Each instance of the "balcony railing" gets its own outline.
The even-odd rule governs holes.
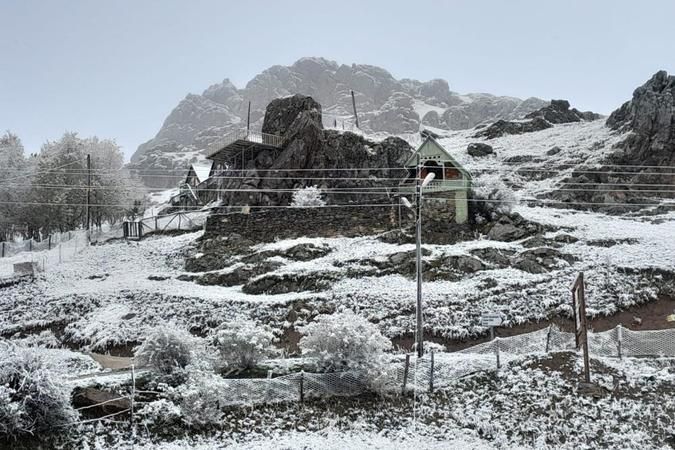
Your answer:
[[[253,143],[257,143],[268,146],[275,147],[281,147],[283,142],[283,137],[275,135],[244,129],[238,129],[227,134],[209,146],[208,151],[208,157],[212,156],[229,145],[237,141],[245,141]]]

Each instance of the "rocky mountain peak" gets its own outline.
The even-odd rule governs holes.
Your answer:
[[[548,104],[545,100],[531,98],[524,101],[513,97],[500,97],[488,94],[471,94],[461,95],[450,90],[448,82],[439,78],[424,82],[408,79],[399,80],[383,68],[365,64],[342,64],[320,57],[305,57],[288,66],[274,65],[252,78],[243,89],[238,89],[228,78],[205,89],[201,95],[190,94],[174,108],[155,137],[140,146],[132,158],[130,168],[143,176],[148,185],[163,188],[172,186],[178,181],[167,177],[159,184],[160,179],[144,176],[145,169],[180,169],[203,157],[206,148],[229,131],[246,125],[249,101],[251,104],[251,126],[259,128],[263,123],[266,105],[275,99],[300,94],[314,98],[323,105],[324,124],[341,128],[343,123],[354,127],[351,91],[354,92],[361,130],[368,133],[385,132],[397,135],[417,132],[421,124],[443,129],[454,130],[465,129],[500,119],[508,120],[517,119]]]

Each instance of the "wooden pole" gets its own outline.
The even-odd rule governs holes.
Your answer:
[[[250,119],[251,105],[251,101],[249,101],[248,104],[247,122],[247,136],[250,130]]]
[[[545,349],[546,353],[548,353],[550,348],[550,340],[552,329],[552,324],[550,324],[548,328],[546,344],[546,348]]]
[[[300,403],[303,404],[304,402],[304,369],[300,374],[299,392],[300,398]]]
[[[622,337],[623,333],[622,331],[623,327],[620,323],[617,327],[617,347],[618,355],[619,359],[622,359]]]
[[[402,388],[402,394],[405,394],[406,389],[409,370],[410,360],[410,354],[406,354],[405,362],[404,375],[403,383]]]
[[[354,91],[352,90],[351,89],[351,94],[353,106],[353,110],[355,119],[356,127],[360,129],[357,111],[356,107]]]
[[[433,393],[434,387],[434,352],[432,349],[430,356],[431,356],[430,367],[430,372],[429,391]]]
[[[5,255],[5,242],[2,242],[2,256],[4,259]]]

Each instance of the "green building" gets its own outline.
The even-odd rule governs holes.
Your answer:
[[[421,169],[421,179],[425,178],[428,173],[434,173],[436,178],[424,189],[423,196],[431,201],[431,207],[442,207],[444,203],[446,209],[452,209],[454,221],[459,224],[467,222],[468,216],[468,197],[472,178],[469,172],[460,165],[445,148],[441,145],[431,136],[426,136],[424,141],[404,166],[408,169],[408,175],[400,187],[400,192],[404,194],[413,195],[415,191],[415,183],[418,166],[418,158]]]

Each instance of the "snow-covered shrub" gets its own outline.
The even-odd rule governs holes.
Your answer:
[[[48,370],[39,354],[30,349],[23,349],[0,343],[0,414],[0,435],[15,439],[25,435],[36,435],[41,438],[56,427],[60,427],[77,420],[77,414],[70,402],[70,392],[66,387],[58,383],[56,377]]]
[[[202,428],[221,423],[224,415],[221,407],[228,385],[227,381],[220,376],[211,372],[199,371],[191,372],[187,381],[176,389],[174,393],[178,398],[178,402],[182,419],[187,425],[197,428]]]
[[[514,192],[504,182],[502,178],[499,174],[482,175],[474,180],[471,195],[472,199],[476,200],[473,204],[475,222],[479,224],[497,219],[501,215],[510,214],[517,202],[517,198]]]
[[[136,363],[140,366],[148,366],[153,368],[164,374],[171,374],[175,371],[185,368],[192,360],[192,349],[197,340],[186,331],[168,325],[154,329],[140,346],[136,349],[135,354]]]
[[[182,415],[181,410],[178,406],[169,400],[165,399],[160,399],[147,404],[136,413],[141,417],[141,423],[149,427],[164,427],[169,426],[178,422]]]
[[[274,335],[268,326],[257,325],[255,322],[248,320],[239,320],[222,324],[214,333],[213,338],[214,347],[218,350],[221,364],[229,368],[248,369],[255,367],[259,360],[271,354]]]
[[[325,201],[321,198],[322,192],[318,187],[314,186],[311,186],[300,189],[298,189],[293,193],[291,205],[295,207],[320,207],[325,205]]]
[[[314,322],[302,327],[300,331],[304,334],[299,343],[303,355],[316,358],[320,369],[326,371],[334,371],[352,368],[350,369],[366,368],[379,361],[385,351],[391,348],[391,341],[383,336],[376,325],[372,324],[368,320],[349,311],[328,315],[319,315]]]

